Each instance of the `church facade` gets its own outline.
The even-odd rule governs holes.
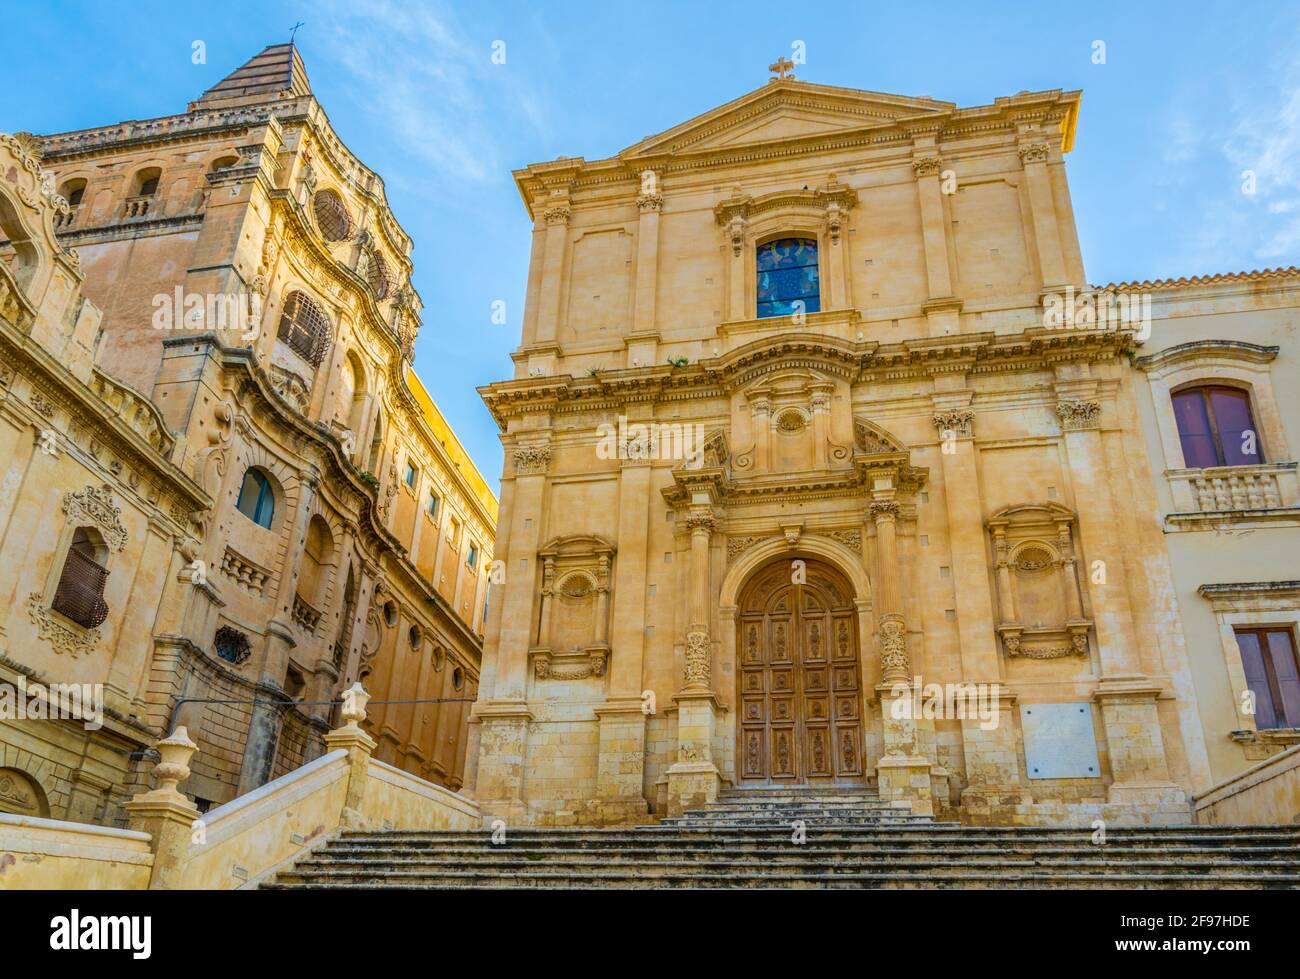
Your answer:
[[[204,812],[323,755],[340,692],[361,681],[375,701],[366,722],[379,760],[455,790],[462,786],[469,706],[476,694],[496,509],[495,498],[411,368],[422,303],[410,282],[412,242],[388,206],[382,182],[336,136],[292,45],[269,46],[176,115],[51,135],[0,136],[0,551],[0,797],[0,812],[121,825],[125,800],[147,783],[152,745],[180,725],[199,746],[184,790]],[[56,715],[50,701],[59,688],[86,685],[87,697]]]
[[[1295,551],[1297,488],[1285,431],[1300,415],[1292,395],[1272,392],[1278,336],[1300,305],[1297,273],[1088,287],[1063,162],[1075,137],[1079,92],[1024,92],[976,107],[805,83],[775,65],[781,78],[602,161],[564,156],[514,174],[533,227],[526,309],[513,377],[480,389],[501,430],[505,456],[496,552],[505,573],[489,615],[479,695],[471,718],[467,783],[488,818],[542,825],[637,823],[700,805],[726,788],[861,785],[912,811],[979,823],[1189,822],[1196,794],[1244,769],[1290,736],[1244,735],[1233,693],[1264,689],[1242,671],[1234,623],[1222,611],[1212,639],[1191,641],[1182,624],[1213,616],[1212,604],[1258,603],[1293,640],[1298,601],[1282,554]],[[1228,364],[1226,385],[1265,402],[1267,457],[1193,459],[1171,398]],[[1209,537],[1226,524],[1265,527],[1267,567],[1252,567],[1244,551],[1223,579]],[[1208,590],[1201,585],[1259,582],[1270,587]],[[1250,345],[1231,342],[1241,328],[1259,333]]]

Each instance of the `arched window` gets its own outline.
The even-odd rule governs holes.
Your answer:
[[[286,345],[314,367],[319,367],[331,343],[329,322],[323,310],[312,300],[301,292],[296,291],[289,294],[285,302],[284,310],[279,327],[278,336]]]
[[[51,608],[85,628],[94,628],[106,619],[108,611],[103,595],[109,573],[105,566],[109,550],[96,530],[82,527],[76,530],[64,563]]]
[[[85,190],[88,182],[83,178],[77,178],[68,181],[62,188],[60,193],[67,201],[70,206],[75,207],[79,206],[83,199]]]
[[[236,166],[239,162],[238,156],[223,156],[213,161],[210,167],[210,171],[214,172]]]
[[[1209,468],[1219,466],[1256,465],[1264,461],[1257,430],[1255,426],[1248,392],[1238,388],[1215,385],[1198,385],[1175,392],[1171,397],[1186,468]]]
[[[251,520],[264,528],[270,528],[274,513],[274,495],[270,481],[264,472],[256,468],[249,468],[245,474],[237,502],[237,509]]]
[[[322,189],[313,195],[312,206],[318,227],[323,237],[330,241],[342,241],[350,239],[355,233],[356,227],[340,196],[334,190]]]
[[[811,239],[797,238],[784,238],[759,245],[756,251],[757,316],[761,318],[819,311],[819,282],[817,242]]]
[[[136,188],[134,196],[149,197],[156,195],[158,190],[162,170],[156,167],[142,169],[136,176]]]

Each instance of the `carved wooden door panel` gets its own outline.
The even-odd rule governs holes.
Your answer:
[[[741,784],[799,785],[813,783],[862,783],[864,779],[862,751],[861,691],[856,617],[850,588],[839,574],[820,562],[807,561],[803,581],[793,581],[791,562],[783,561],[758,573],[742,597],[738,636],[740,727],[738,738],[738,776]]]

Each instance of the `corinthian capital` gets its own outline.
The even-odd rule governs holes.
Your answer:
[[[570,216],[570,208],[566,205],[556,205],[546,209],[543,213],[543,217],[547,225],[563,225],[568,223]]]
[[[1074,400],[1065,400],[1058,403],[1056,409],[1063,431],[1073,431],[1089,429],[1097,427],[1100,417],[1100,403],[1096,401]]]
[[[1043,142],[1033,142],[1024,144],[1018,147],[1018,154],[1023,164],[1041,162],[1047,162],[1049,155],[1049,146]]]
[[[513,455],[516,475],[544,474],[549,467],[551,452],[549,445],[537,445],[535,446],[522,446],[515,449]]]
[[[973,434],[973,426],[974,412],[969,409],[958,409],[936,412],[933,416],[933,421],[941,437],[945,437],[946,433],[951,433],[957,437],[964,438],[970,438]]]
[[[877,523],[895,521],[900,513],[900,504],[893,500],[876,500],[869,505],[869,511],[873,520]]]
[[[917,178],[939,174],[942,164],[941,159],[937,156],[926,156],[913,159],[912,164],[914,175]]]

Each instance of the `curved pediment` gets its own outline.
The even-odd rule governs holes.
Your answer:
[[[866,353],[860,345],[834,336],[789,332],[752,341],[723,355],[712,370],[726,388],[731,389],[748,384],[758,378],[792,370],[819,372],[848,380],[856,376]]]
[[[865,419],[855,416],[854,421],[854,444],[856,452],[867,455],[873,455],[906,451],[901,441],[878,425]]]
[[[616,549],[612,543],[597,535],[568,535],[554,538],[543,548],[538,551],[540,557],[553,557],[577,555],[596,555],[603,554],[612,555]]]

